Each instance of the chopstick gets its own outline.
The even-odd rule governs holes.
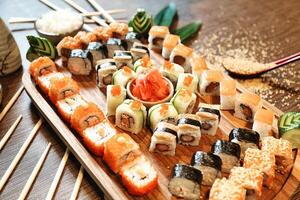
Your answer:
[[[26,197],[29,191],[33,184],[33,183],[37,176],[43,164],[46,159],[46,157],[50,149],[51,145],[51,143],[49,143],[41,156],[33,170],[22,191],[18,199],[19,200],[24,200]]]
[[[12,98],[10,100],[6,106],[5,107],[0,114],[0,123],[2,120],[5,116],[12,106],[16,101],[22,92],[24,88],[24,86],[22,85]]]
[[[53,197],[56,189],[58,185],[58,183],[61,177],[66,164],[69,156],[69,151],[67,148],[62,159],[59,166],[54,178],[52,182],[49,190],[46,197],[46,200],[52,200]]]
[[[291,59],[295,58],[299,58],[300,54],[300,52],[299,52],[297,53],[296,53],[287,57],[280,59],[276,61],[275,60],[275,64],[279,64],[283,62],[291,60],[293,61],[295,61]]]
[[[91,12],[85,12],[81,13],[81,15],[86,17],[95,16],[101,16],[102,14],[102,13],[98,11],[95,11]],[[112,10],[111,10],[106,11],[110,14],[116,14],[126,12],[126,9],[114,9]]]
[[[76,199],[79,192],[80,187],[83,177],[84,170],[83,166],[81,166],[76,180],[73,190],[71,195],[70,200],[74,200]]]
[[[16,166],[19,162],[22,157],[26,151],[31,142],[38,131],[42,124],[42,119],[40,119],[36,124],[29,135],[25,141],[17,154],[8,168],[4,174],[0,181],[0,193],[3,188],[3,187],[12,173]]]
[[[20,122],[22,118],[22,115],[20,115],[10,128],[6,133],[2,139],[1,138],[0,145],[0,152],[4,146],[13,133]]]
[[[100,6],[100,4],[99,4],[94,0],[88,0],[89,3],[97,10],[103,14],[103,16],[109,23],[114,22],[115,22],[115,21],[109,13]]]
[[[280,59],[272,63],[271,64],[270,62],[271,66],[265,70],[262,71],[268,71],[272,69],[274,69],[281,66],[295,61],[299,59],[300,59],[300,52],[299,52],[297,53],[296,53],[287,57]]]

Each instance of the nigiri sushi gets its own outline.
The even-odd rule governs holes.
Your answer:
[[[91,53],[88,51],[79,49],[75,49],[71,51],[71,52],[67,62],[67,67],[70,72],[75,75],[89,75],[92,69],[91,57]]]
[[[199,83],[199,88],[200,92],[202,95],[206,95],[219,96],[220,94],[220,82],[222,81],[223,77],[223,75],[221,71],[217,70],[204,70],[201,75],[201,80]]]
[[[192,56],[193,50],[193,49],[186,46],[182,44],[178,44],[172,51],[170,57],[170,62],[175,63],[182,66],[183,67],[185,72],[187,73],[191,73],[192,72],[191,69],[190,57]]]
[[[201,136],[200,123],[199,117],[197,115],[189,114],[179,114],[177,118],[177,123],[178,129],[177,133],[178,137],[178,143],[185,145],[198,146],[200,141]]]
[[[53,72],[57,72],[57,69],[55,64],[50,58],[45,56],[46,57],[40,57],[31,62],[29,68],[30,74],[35,81],[37,81],[40,76],[46,75]]]
[[[165,38],[169,33],[169,28],[165,26],[152,26],[149,32],[148,43],[149,41],[149,48],[155,51],[160,52],[162,50],[163,46],[163,42]]]
[[[112,24],[111,22],[109,26],[111,33],[112,31],[112,38],[115,38],[124,39],[126,34],[128,33],[128,25],[126,23],[112,22]]]
[[[274,118],[274,114],[272,111],[265,109],[261,109],[258,109],[254,116],[254,122],[252,128],[252,130],[257,131],[259,134],[261,139],[262,138],[268,136],[272,136],[272,127]]]
[[[209,194],[209,200],[244,200],[246,197],[246,191],[242,186],[231,180],[229,179],[224,178],[220,179],[216,179],[212,186],[212,187]]]
[[[224,110],[234,110],[235,106],[236,94],[236,81],[232,79],[223,79],[220,83],[220,101],[221,109]]]
[[[168,34],[165,38],[163,42],[162,55],[165,59],[169,59],[170,55],[172,51],[175,47],[176,46],[181,42],[180,37],[178,35]]]

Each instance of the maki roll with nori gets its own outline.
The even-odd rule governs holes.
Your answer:
[[[178,138],[178,142],[181,144],[194,146],[198,146],[200,141],[201,136],[200,123],[199,118],[197,115],[189,114],[182,114],[178,115],[177,119],[178,133],[177,131]]]
[[[81,49],[83,46],[80,40],[74,38],[70,36],[66,36],[68,37],[64,37],[57,45],[56,48],[58,52],[58,55],[61,56],[62,60],[63,67],[67,65],[67,61],[69,57],[72,50],[75,49]]]
[[[215,179],[221,177],[221,170],[222,162],[221,158],[217,155],[211,153],[207,153],[202,151],[196,151],[193,155],[191,161],[191,165],[196,168],[200,170],[202,172],[203,176],[202,184],[205,185],[211,186],[214,183]]]
[[[135,42],[132,47],[131,49],[130,47],[130,51],[133,57],[133,61],[135,62],[136,61],[139,59],[144,58],[142,57],[146,56],[150,57],[150,52],[147,46],[142,44],[139,42]]]
[[[201,103],[200,102],[198,110],[196,114],[198,117],[199,115],[201,126],[201,133],[213,136],[215,135],[219,124],[220,118],[220,116],[219,105],[213,105],[209,104]]]
[[[191,73],[192,72],[191,68],[190,57],[192,56],[193,50],[193,49],[186,46],[180,43],[172,50],[172,51],[170,55],[170,62],[175,63],[182,66],[183,67],[185,72],[187,73]]]
[[[188,113],[192,113],[196,102],[197,97],[196,94],[186,89],[182,88],[183,89],[178,90],[173,97],[170,102],[174,105],[176,109],[179,114]]]
[[[134,43],[139,42],[140,42],[138,39],[138,34],[135,32],[128,32],[125,37],[125,40],[127,44],[127,49],[129,50],[133,47]]]
[[[118,50],[114,52],[113,58],[115,61],[117,65],[117,68],[120,69],[125,66],[132,68],[133,68],[133,58],[130,52],[131,51],[122,51]]]
[[[141,102],[127,99],[121,104],[117,107],[116,112],[116,125],[120,128],[126,131],[136,134],[142,131],[143,127],[145,126],[146,122],[147,113],[146,108]]]
[[[160,153],[164,155],[168,155],[173,156],[175,155],[176,144],[177,130],[177,126],[174,125],[170,123],[164,122],[159,122],[156,129],[155,129],[153,134],[151,138],[151,141],[149,149],[150,152],[155,152]]]
[[[168,185],[168,188],[171,193],[176,196],[179,197],[186,199],[200,199],[200,187],[202,180],[202,175],[201,171],[193,167],[186,165],[180,164],[176,164],[173,168],[171,176],[171,179]]]
[[[113,75],[117,70],[116,64],[114,60],[112,59],[105,59],[98,61],[96,67],[96,76],[97,84],[100,89],[102,88],[106,88],[106,86],[112,84],[113,82]]]
[[[127,49],[126,44],[125,42],[120,39],[116,38],[109,38],[106,44],[108,54],[108,58],[112,58],[114,54],[114,53],[116,50],[120,50],[123,51]]]
[[[230,173],[230,170],[235,166],[239,166],[239,164],[240,154],[241,150],[239,145],[235,143],[221,140],[217,140],[213,145],[211,151],[213,153],[221,158],[222,162],[222,167],[221,171],[226,173]]]
[[[75,75],[89,75],[92,70],[92,64],[90,59],[91,55],[89,51],[78,49],[74,49],[76,50],[72,50],[68,59],[67,63],[67,67],[70,72]]]
[[[241,158],[243,159],[245,152],[248,148],[259,148],[259,143],[260,137],[258,133],[258,132],[249,129],[241,128],[235,128],[233,129],[232,129],[229,135],[229,141],[239,144],[241,149]]]
[[[169,28],[165,26],[152,26],[149,32],[148,43],[149,41],[149,48],[157,52],[161,52],[163,47],[163,42],[165,38],[169,33]]]
[[[109,28],[112,34],[112,37],[115,38],[124,39],[126,34],[128,33],[128,25],[126,23],[112,22],[111,24],[110,22]]]
[[[96,66],[97,62],[98,61],[107,57],[107,51],[106,46],[102,44],[99,42],[90,42],[88,45],[86,50],[90,52],[91,54],[92,60],[91,58],[92,62],[92,63],[94,67]]]

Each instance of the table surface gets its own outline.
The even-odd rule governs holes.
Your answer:
[[[185,1],[175,0],[178,8],[179,26],[198,19],[203,20],[203,27],[199,34],[192,40],[188,44],[207,56],[212,54],[229,56],[233,54],[237,57],[241,51],[245,55],[260,62],[270,62],[285,56],[295,53],[300,50],[300,0],[285,0],[249,1],[245,0],[235,1],[225,0],[221,1],[215,0],[193,0]],[[0,199],[16,199],[21,191],[48,142],[52,142],[52,147],[42,168],[29,194],[27,199],[43,199],[46,195],[66,148],[55,133],[47,124],[43,123],[41,128],[0,195]],[[248,82],[242,81],[247,86],[253,87],[253,84],[257,83],[268,89],[253,88],[270,102],[274,104],[283,111],[300,110],[299,82],[300,78],[300,66],[298,62],[270,72],[257,79]],[[0,123],[0,138],[2,138],[17,117],[22,114],[23,118],[13,135],[0,153],[0,178],[3,175],[40,116],[24,90],[20,97],[6,116]],[[2,110],[21,85],[22,70],[27,70],[28,62],[25,57],[28,46],[25,35],[36,35],[32,24],[19,24],[17,25],[9,25],[18,44],[22,55],[23,63],[23,69],[5,77],[0,77],[4,92],[4,98],[0,110]],[[36,0],[0,0],[0,17],[8,24],[9,17],[37,17],[51,9]],[[137,0],[113,0],[107,1],[98,1],[106,9],[127,8],[126,13],[117,15],[127,19],[135,12],[136,8],[145,7],[154,15],[162,6],[168,4],[166,0],[155,1]],[[55,195],[55,199],[66,199],[70,197],[80,166],[74,157],[70,156]],[[91,178],[85,173],[79,192],[78,199],[101,199],[103,195]],[[88,10],[93,11],[92,7],[84,0],[77,0],[77,2]],[[62,8],[70,8],[63,0],[51,0]],[[296,192],[292,198],[299,199],[300,192]]]

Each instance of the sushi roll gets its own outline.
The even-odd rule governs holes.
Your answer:
[[[261,108],[261,97],[253,93],[245,92],[247,93],[241,93],[241,94],[237,96],[237,98],[235,102],[235,109],[234,116],[241,119],[251,122],[253,122],[254,116],[257,110]]]
[[[241,185],[245,190],[246,188],[246,195],[249,196],[253,196],[255,192],[257,198],[258,197],[261,196],[262,192],[263,180],[263,176],[260,170],[250,168],[238,167],[234,167],[233,169],[232,167],[229,177],[230,180],[235,182],[237,185]]]
[[[202,175],[201,171],[193,167],[186,165],[180,164],[176,164],[173,168],[171,174],[171,179],[168,185],[168,188],[171,193],[176,196],[179,197],[186,199],[194,199],[192,200],[200,199],[200,188],[202,180]]]
[[[71,125],[82,137],[83,133],[83,132],[86,128],[94,126],[99,123],[103,121],[105,118],[104,114],[103,113],[97,105],[91,102],[88,103],[84,105],[81,105],[76,108],[71,116]]]
[[[108,39],[112,37],[112,32],[109,27],[105,27],[99,26],[95,28],[93,32],[96,36],[99,41],[103,43],[105,43],[109,40]]]
[[[92,60],[93,67],[95,67],[98,61],[106,58],[107,56],[107,51],[106,46],[102,44],[99,42],[93,42],[89,43],[86,50],[90,52]]]
[[[149,149],[150,152],[155,152],[160,153],[163,155],[168,155],[173,156],[175,155],[176,145],[177,132],[177,128],[175,125],[165,122],[159,122],[156,129],[155,129],[153,134],[151,138],[151,141]]]
[[[114,53],[116,50],[125,51],[123,50],[127,49],[126,44],[121,39],[113,38],[109,38],[106,44],[107,48],[107,51],[108,55],[107,53],[108,58],[112,58],[114,55]]]
[[[196,114],[200,119],[201,129],[201,133],[213,136],[215,135],[220,121],[220,116],[219,105],[214,105],[210,104],[200,103],[199,106],[198,110]]]
[[[274,118],[274,114],[272,111],[265,109],[261,109],[258,109],[254,116],[254,122],[252,128],[252,130],[256,131],[260,134],[260,138],[262,138],[268,136],[272,136],[272,127]]]
[[[122,134],[116,134],[111,137],[105,144],[104,153],[103,159],[114,173],[118,173],[123,165],[135,159],[140,156],[141,156],[141,152],[138,144],[128,135],[124,133],[120,133]]]
[[[142,196],[148,193],[152,190],[157,187],[158,183],[158,175],[156,171],[152,165],[150,161],[147,160],[144,156],[140,156],[134,160],[127,164],[126,164],[121,168],[120,173],[123,185],[124,185],[128,192],[132,195]]]
[[[113,81],[112,84],[117,85],[123,85],[121,86],[126,87],[127,83],[132,79],[136,78],[136,73],[130,68],[126,66],[125,66],[121,69],[120,69],[114,73],[112,77]]]
[[[38,79],[38,77],[49,74],[50,73],[57,72],[57,69],[55,64],[50,58],[45,56],[46,57],[40,57],[31,62],[29,68],[30,74],[35,81],[35,83]]]
[[[120,128],[126,131],[136,134],[142,131],[142,130],[146,123],[147,115],[146,107],[140,102],[139,101],[131,100],[127,99],[121,104],[116,108],[116,125]]]
[[[235,166],[239,166],[240,152],[241,150],[239,145],[235,143],[221,140],[217,140],[213,145],[211,151],[213,153],[221,158],[222,162],[222,167],[221,171],[225,173],[229,173],[231,169]]]
[[[165,38],[163,42],[162,56],[166,59],[169,59],[170,55],[172,51],[181,41],[179,36],[178,35],[168,34]]]
[[[180,144],[194,146],[198,146],[200,141],[201,135],[200,124],[200,120],[198,116],[197,115],[189,114],[179,114],[177,120],[178,132],[177,130],[178,142]]]
[[[220,83],[220,101],[221,109],[224,110],[234,110],[235,106],[236,94],[236,81],[232,79],[223,79]]]
[[[74,37],[66,36],[68,37],[64,37],[57,45],[56,48],[58,52],[58,55],[61,56],[62,60],[62,65],[65,66],[67,65],[67,61],[69,57],[72,50],[77,49],[82,49],[83,47],[82,42],[78,39],[72,38]]]
[[[75,94],[75,95],[70,96],[66,98],[62,99],[58,101],[57,100],[56,106],[57,110],[60,115],[65,121],[70,122],[71,118],[72,115],[75,109],[79,106],[87,105],[87,101],[80,95],[79,94]]]
[[[242,186],[231,180],[229,179],[224,178],[220,179],[216,179],[212,186],[212,187],[209,194],[209,200],[244,200],[246,197],[246,191]]]
[[[125,40],[127,44],[127,50],[129,50],[133,47],[134,43],[139,43],[140,41],[138,39],[138,34],[135,32],[128,32],[125,37]]]
[[[182,73],[180,74],[179,74],[177,83],[176,87],[176,91],[180,90],[182,88],[190,90],[192,92],[196,92],[197,90],[198,84],[198,80],[197,76],[189,73]]]
[[[187,73],[191,73],[192,72],[191,69],[190,57],[192,56],[193,50],[193,49],[186,46],[182,44],[178,44],[172,51],[170,55],[170,62],[175,63],[183,67],[185,72]]]
[[[272,187],[275,176],[275,156],[274,154],[267,151],[264,151],[257,149],[248,148],[245,153],[245,155],[243,163],[243,167],[247,168],[256,169],[263,173],[263,185],[268,187],[268,189]]]
[[[147,74],[145,73],[152,71],[150,70],[154,68],[154,64],[153,60],[152,60],[147,56],[149,55],[145,55],[144,57],[136,61],[134,64],[133,70],[138,74]]]
[[[96,74],[97,84],[99,88],[106,88],[106,86],[112,84],[113,82],[113,75],[117,70],[116,64],[114,60],[112,59],[104,59],[99,61],[98,60],[96,67]]]
[[[201,75],[203,71],[208,69],[207,66],[206,61],[204,57],[197,54],[193,53],[190,59],[191,67],[192,74],[198,75],[197,76],[199,80],[200,82],[201,80]]]
[[[112,24],[111,22],[109,26],[111,33],[112,31],[112,37],[115,38],[124,39],[126,35],[128,32],[128,25],[125,23],[112,22]]]
[[[158,104],[154,106],[151,107],[148,112],[148,120],[151,130],[154,131],[157,125],[160,121],[166,121],[170,123],[175,123],[176,120],[175,120],[178,114],[176,108],[170,103],[161,103],[163,104]]]
[[[169,33],[169,28],[165,26],[152,26],[149,32],[148,43],[149,41],[149,48],[152,50],[159,52],[161,52],[161,51],[163,47],[163,42],[165,38]]]
[[[142,44],[138,42],[135,42],[132,47],[131,49],[130,47],[130,51],[133,57],[133,61],[135,62],[140,59],[144,57],[145,56],[151,57],[150,56],[150,52],[147,46]]]
[[[114,52],[114,54],[113,58],[116,64],[117,64],[117,68],[120,69],[125,66],[127,66],[131,68],[133,68],[133,59],[131,54],[130,51],[122,51],[118,50]]]
[[[291,143],[287,140],[281,138],[277,139],[271,136],[267,136],[263,138],[262,139],[262,145],[261,149],[269,152],[275,155],[276,165],[277,169],[280,173],[284,174],[289,172],[293,165],[293,156],[292,147]]]
[[[175,87],[176,85],[178,80],[179,74],[183,74],[184,72],[184,68],[179,65],[174,63],[168,62],[170,61],[165,61],[163,66],[162,66],[160,70],[163,76],[164,76],[170,80]]]
[[[198,169],[202,172],[203,176],[202,185],[204,185],[211,186],[218,177],[219,179],[222,175],[221,176],[221,171],[222,161],[220,157],[216,155],[211,153],[207,153],[202,151],[196,151],[193,155],[191,160],[191,164],[194,168]]]
[[[220,82],[222,81],[223,77],[223,75],[221,71],[217,70],[204,70],[201,75],[201,80],[199,83],[199,89],[201,94],[204,95],[219,96],[220,94]]]
[[[79,93],[80,89],[78,83],[71,78],[66,76],[67,77],[59,78],[54,78],[50,79],[49,97],[53,104],[56,104],[57,101],[61,100]]]
[[[74,37],[74,39],[81,41],[81,42],[83,46],[81,47],[86,48],[90,42],[96,42],[98,39],[96,34],[92,32],[79,31]]]
[[[229,135],[229,141],[232,142],[239,144],[241,149],[241,156],[240,156],[243,160],[245,152],[248,148],[259,148],[259,143],[260,137],[258,133],[249,129],[241,128],[235,128],[233,129],[232,129]]]
[[[102,156],[104,152],[104,146],[107,141],[113,136],[117,133],[116,129],[110,124],[108,120],[105,120],[93,126],[87,128],[83,130],[82,138],[84,144],[88,149],[90,151],[97,156]]]
[[[50,73],[46,75],[40,76],[39,76],[37,80],[37,84],[39,87],[44,93],[44,94],[48,95],[49,93],[50,86],[51,80],[51,79],[56,78],[54,79],[58,79],[66,77],[67,76],[62,73],[58,72],[52,72],[54,73]]]
[[[126,96],[126,90],[123,86],[119,85],[108,85],[107,88],[106,108],[107,112],[107,116],[110,116],[115,115],[116,111],[116,108],[125,100]]]
[[[170,102],[173,104],[179,114],[188,113],[192,113],[195,106],[197,97],[196,94],[186,89],[182,88],[183,89],[178,90],[173,97]]]
[[[92,64],[90,59],[91,57],[91,55],[89,51],[87,51],[79,49],[74,49],[76,50],[72,50],[67,62],[67,67],[70,72],[75,75],[89,75],[92,70]]]

